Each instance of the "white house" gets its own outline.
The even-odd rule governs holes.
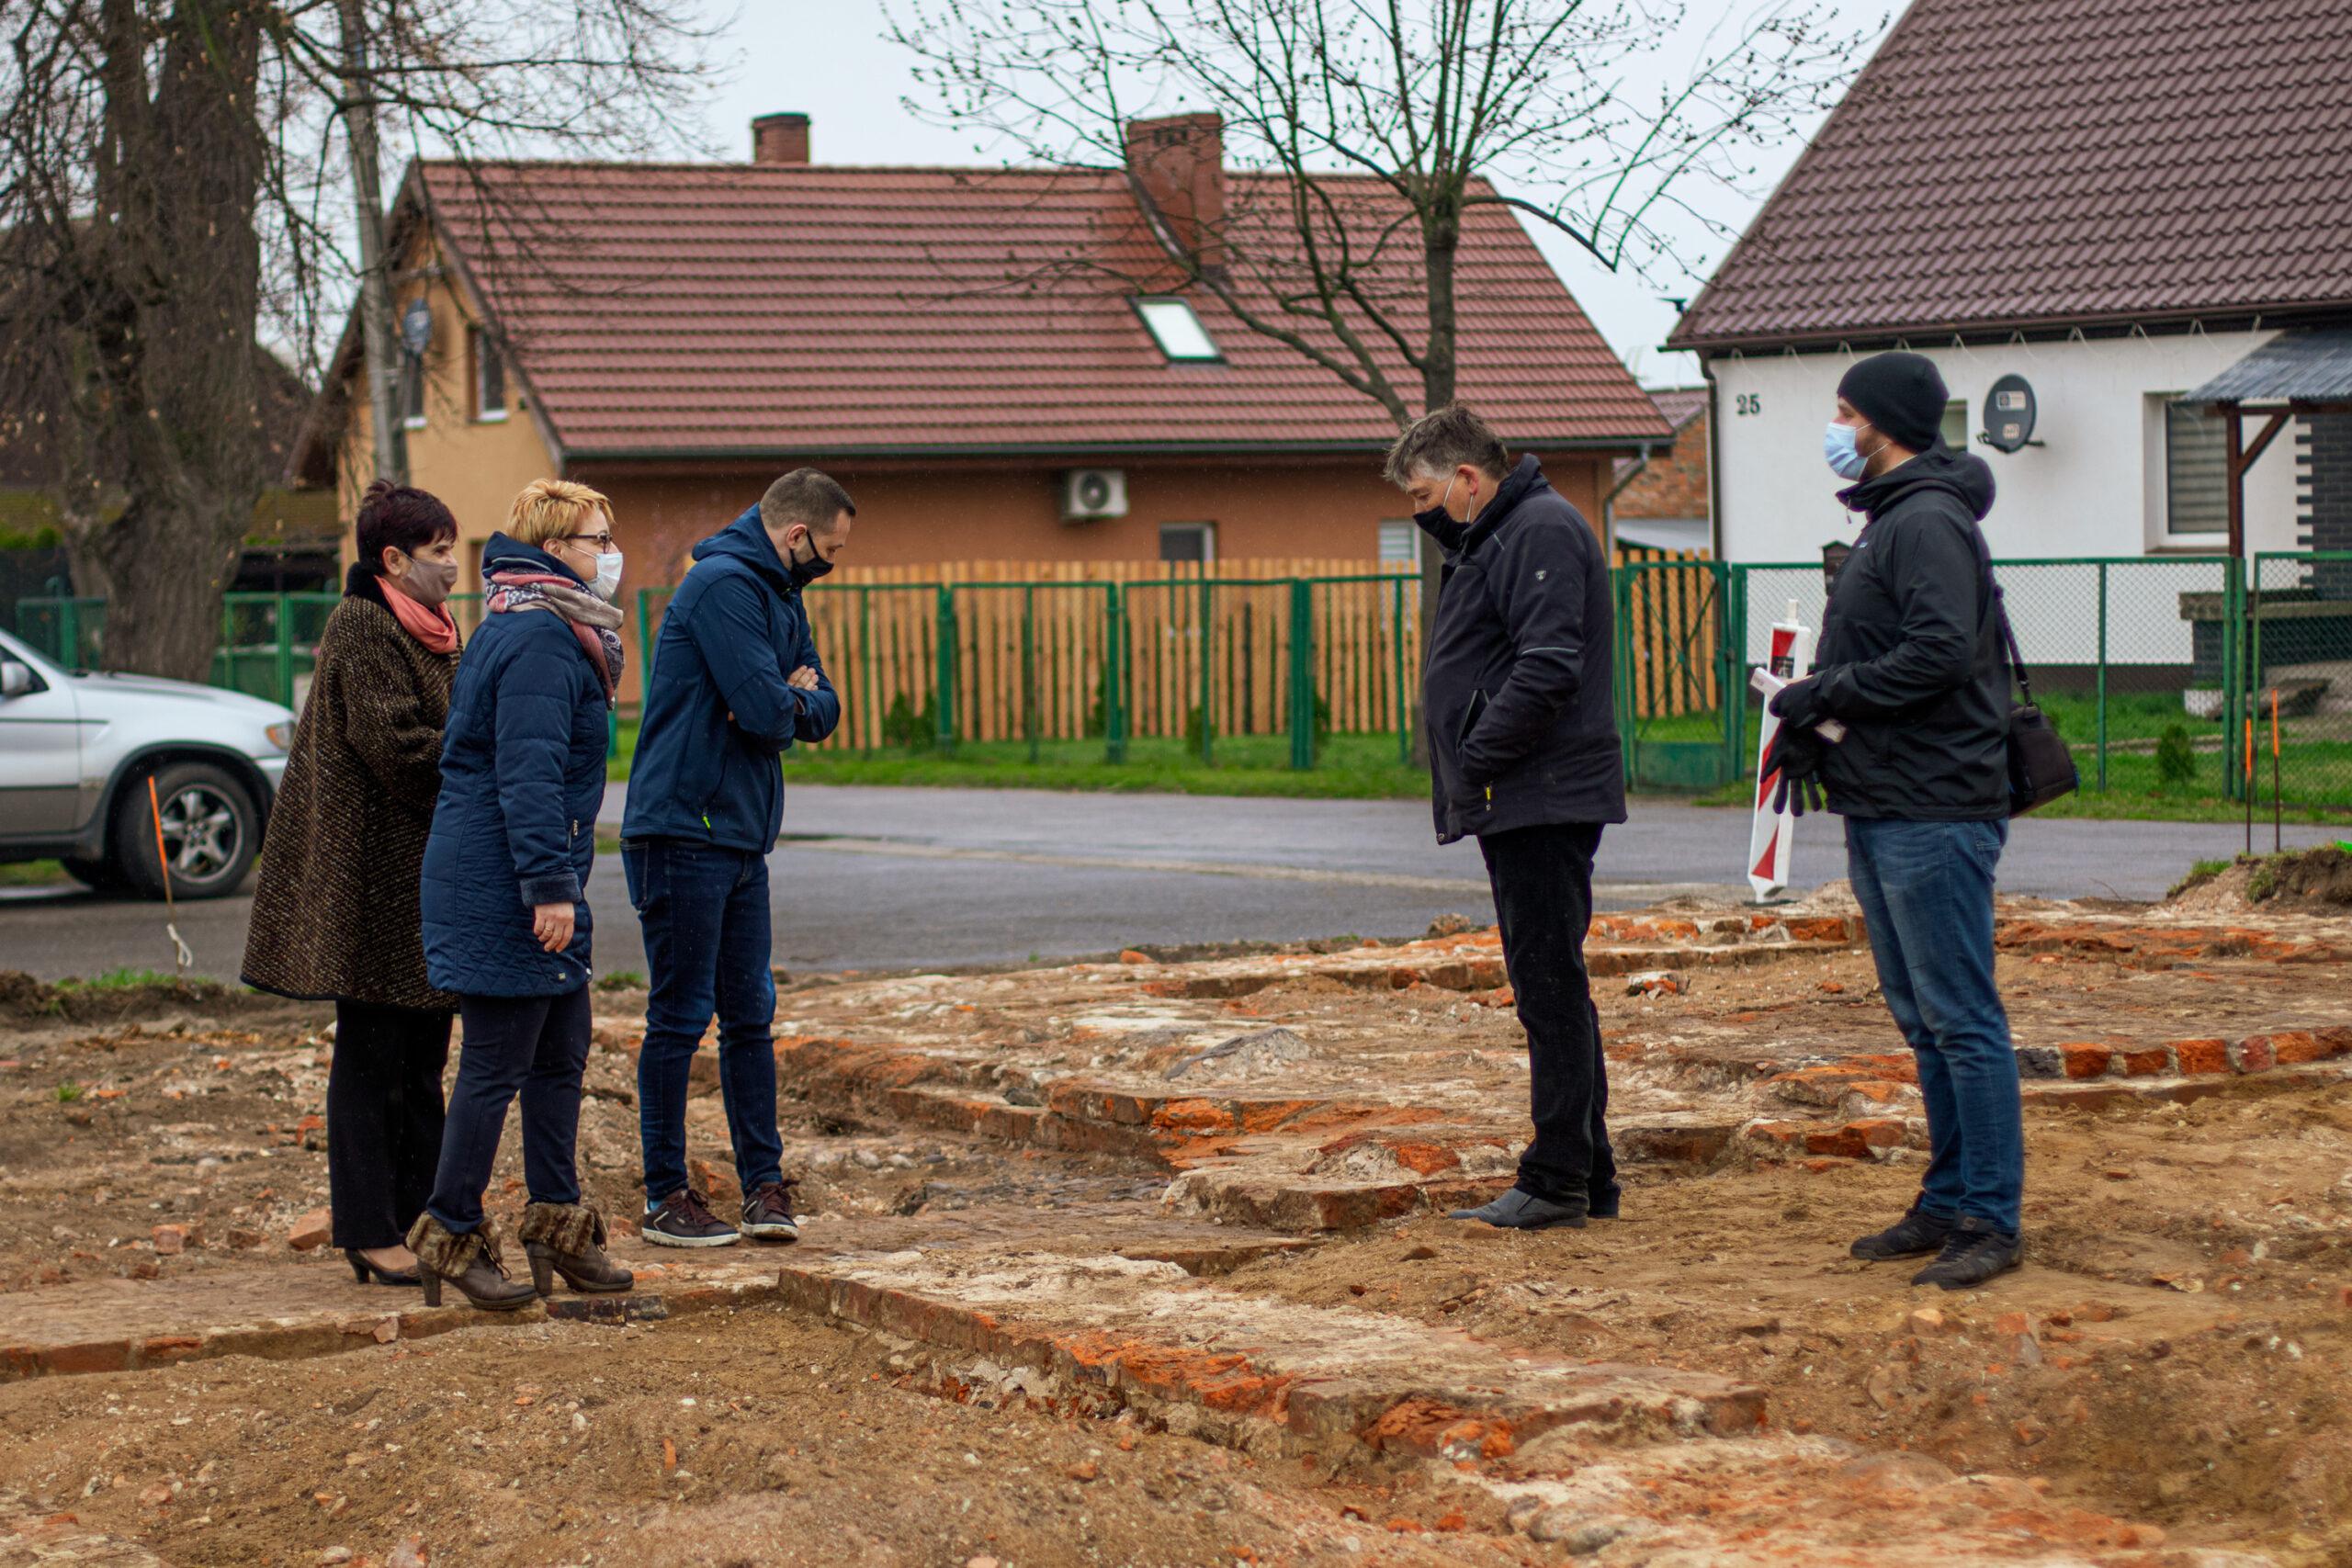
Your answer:
[[[2352,31],[2342,6],[2283,6],[2254,0],[2134,0],[2125,19],[2113,0],[1916,0],[1680,322],[1668,346],[1699,353],[1713,391],[1715,545],[1721,559],[1818,563],[1824,545],[1854,536],[1820,451],[1838,378],[1854,358],[1898,345],[1935,358],[1951,389],[1945,435],[1986,457],[1999,487],[1986,537],[2002,561],[2101,558],[2118,565],[2005,569],[2002,577],[2030,660],[2068,666],[2108,660],[2139,668],[2147,686],[2206,682],[2194,624],[2217,613],[2225,554],[2352,547],[2352,490],[2313,481],[2314,434],[2352,414],[2298,408],[2245,474],[2242,538],[2230,536],[2229,424],[2191,394],[2286,331],[2352,322]],[[2003,378],[2022,378],[2035,409],[2030,444],[2005,451],[1984,441],[2019,415],[1987,404]],[[1751,630],[1781,610],[1781,594],[1751,594]],[[1817,615],[1818,571],[1788,581]],[[2271,562],[2265,581],[2284,583],[2301,568]],[[2263,420],[2248,413],[2243,440],[2256,442]]]

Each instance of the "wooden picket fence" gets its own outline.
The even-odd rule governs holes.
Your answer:
[[[1414,709],[1419,661],[1419,583],[1408,566],[1315,558],[1227,559],[1211,563],[960,561],[902,567],[845,567],[808,591],[819,651],[847,702],[842,742],[858,748],[906,743],[919,736],[970,740],[1069,739],[1121,734],[1151,737],[1285,733],[1292,728],[1294,694],[1306,678],[1323,709],[1319,727],[1340,732],[1395,732]],[[656,636],[665,591],[649,591],[640,615],[645,637]],[[939,714],[941,690],[950,692],[951,714]]]
[[[1723,577],[1703,554],[1621,547],[1615,557],[1621,691],[1630,695],[1631,717],[1636,720],[1717,711],[1722,697],[1718,658],[1724,628]]]
[[[1003,741],[1299,733],[1403,733],[1417,707],[1420,660],[1419,581],[1410,566],[1353,559],[1271,558],[1207,563],[958,561],[901,567],[844,567],[808,592],[820,656],[846,699],[839,744],[860,749],[947,740]],[[1618,571],[1622,651],[1629,649],[1638,675],[1630,685],[1637,716],[1689,712],[1713,705],[1714,614],[1703,566],[1691,570]],[[670,590],[639,594],[638,631],[650,646]],[[1628,549],[1617,560],[1654,568],[1697,558]],[[1303,723],[1296,710],[1305,693],[1318,710]],[[1679,666],[1698,658],[1695,683]]]

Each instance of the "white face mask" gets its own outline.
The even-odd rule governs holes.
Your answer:
[[[623,553],[617,549],[598,555],[596,558],[596,579],[592,591],[601,599],[611,603],[616,597],[622,574],[624,559]]]

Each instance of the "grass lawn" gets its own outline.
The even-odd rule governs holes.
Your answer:
[[[1395,734],[1330,736],[1316,770],[1291,770],[1288,736],[1222,736],[1214,742],[1214,761],[1206,764],[1180,739],[1138,739],[1129,742],[1126,761],[1107,763],[1102,739],[1040,741],[1033,761],[1029,743],[1017,741],[963,742],[951,752],[894,749],[860,752],[820,745],[796,748],[785,761],[786,783],[1033,789],[1329,798],[1426,798],[1430,784],[1424,772],[1399,763]],[[638,731],[634,721],[623,720],[610,769],[611,778],[625,780]]]
[[[820,745],[797,748],[786,760],[786,783],[1167,793],[1238,796],[1424,799],[1429,788],[1425,773],[1399,762],[1394,734],[1354,734],[1329,737],[1317,769],[1292,771],[1287,735],[1218,737],[1212,764],[1175,738],[1131,740],[1125,762],[1106,762],[1101,739],[1040,741],[1035,761],[1024,741],[965,742],[950,752],[895,749],[859,752]],[[2235,763],[2216,723],[2188,718],[2174,694],[2117,694],[2108,703],[2107,789],[2097,789],[2096,705],[2088,695],[2060,694],[2048,698],[2044,708],[2074,747],[2085,787],[2036,813],[2041,817],[2229,822],[2243,819],[2245,806],[2223,793],[2223,770]],[[2335,739],[2346,723],[2340,719],[2289,721],[2282,727],[2289,822],[2344,825],[2352,835],[2352,737]],[[1720,716],[1705,712],[1654,720],[1641,728],[1645,741],[1712,742],[1722,735]],[[2155,755],[2157,741],[2174,725],[2187,732],[2196,764],[2195,777],[2182,783],[2161,783]],[[1654,795],[1703,806],[1746,808],[1749,784],[1742,780],[1697,795]],[[626,780],[638,733],[636,720],[623,719],[609,776]],[[2263,756],[2257,820],[2269,817],[2267,757]],[[1750,713],[1744,757],[1754,755],[1759,716]]]
[[[69,885],[73,880],[59,861],[50,859],[0,863],[0,887],[45,887]]]
[[[2090,694],[2065,693],[2041,698],[2044,712],[2071,745],[2082,780],[2082,789],[2035,812],[2042,818],[2242,822],[2246,803],[2227,796],[2224,773],[2241,764],[2241,750],[2225,743],[2219,722],[2187,716],[2176,694],[2162,693],[2117,694],[2108,699],[2106,788],[2099,788],[2097,704]],[[2281,816],[2291,823],[2352,826],[2352,745],[2342,716],[2284,721],[2281,726],[2281,777],[2288,803]],[[1655,720],[1642,728],[1645,740],[1712,740],[1722,735],[1720,716],[1710,713]],[[2167,784],[2159,774],[2155,750],[2165,733],[2177,726],[2187,736],[2196,768],[2191,778]],[[2256,825],[2271,818],[2271,779],[2267,728],[2258,739]],[[1697,804],[1746,807],[1750,784],[1746,779],[1693,798]],[[1742,756],[1752,759],[1758,741],[1759,716],[1751,711]]]

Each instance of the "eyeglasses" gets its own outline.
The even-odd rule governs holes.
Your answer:
[[[614,543],[614,536],[608,531],[591,534],[578,534],[562,536],[568,541],[583,541],[594,543],[600,554],[610,550]]]

